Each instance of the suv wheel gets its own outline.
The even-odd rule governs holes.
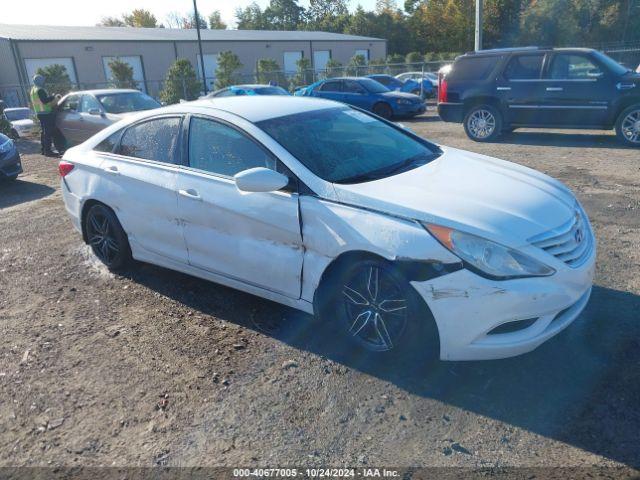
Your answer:
[[[464,126],[467,136],[471,139],[478,142],[486,142],[495,140],[499,136],[502,131],[502,118],[497,109],[490,105],[479,105],[471,108],[467,113],[464,120]]]
[[[628,108],[621,113],[616,123],[616,133],[619,139],[628,145],[636,147],[640,147],[640,104]]]

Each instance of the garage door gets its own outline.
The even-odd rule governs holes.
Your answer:
[[[204,54],[204,66],[206,74],[207,84],[212,89],[215,77],[215,72],[217,68],[218,54]],[[197,56],[197,66],[198,78],[202,79],[202,69],[201,58],[199,54]]]
[[[60,57],[58,58],[26,58],[24,61],[29,80],[31,83],[33,77],[39,68],[44,68],[48,66],[58,64],[64,66],[72,83],[77,83],[77,78],[74,66],[73,59],[70,57]]]
[[[285,73],[290,74],[297,72],[297,66],[296,62],[302,58],[302,51],[294,51],[292,52],[284,52],[283,59]]]
[[[330,51],[326,50],[327,51],[314,51],[313,56],[314,62],[314,67],[316,71],[324,71],[328,62],[330,58]]]
[[[109,82],[113,76],[109,67],[109,63],[114,59],[118,58],[119,60],[129,64],[133,69],[133,78],[137,83],[137,88],[146,92],[144,81],[144,71],[142,65],[142,60],[140,56],[111,56],[107,57],[103,57],[103,64],[105,77]]]

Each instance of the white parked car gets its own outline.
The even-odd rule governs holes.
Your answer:
[[[20,107],[16,108],[5,108],[4,113],[7,119],[12,125],[12,129],[11,134],[13,138],[20,138],[28,135],[33,131],[34,123],[32,119],[32,113],[30,109],[25,107]]]
[[[81,145],[68,150],[60,164],[64,201],[73,223],[101,261],[114,270],[122,268],[131,257],[223,284],[317,315],[322,321],[333,322],[356,345],[370,351],[403,353],[418,349],[448,360],[492,359],[527,353],[568,326],[587,305],[593,280],[596,244],[588,218],[573,194],[559,181],[519,165],[431,143],[406,130],[370,114],[336,102],[314,98],[257,96],[224,98],[186,103],[138,114],[109,127]]]

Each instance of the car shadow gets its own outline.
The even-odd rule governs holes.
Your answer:
[[[23,137],[17,140],[16,144],[20,153],[23,154],[41,154],[41,145],[39,140],[32,136],[30,137]]]
[[[336,340],[335,329],[317,322],[309,315],[238,291],[157,267],[144,264],[127,274],[129,278],[198,311],[263,333],[298,349],[316,354],[391,383],[412,394],[437,400],[574,446],[631,466],[640,465],[640,444],[638,434],[640,430],[640,324],[637,313],[640,309],[640,297],[632,293],[596,286],[586,310],[569,328],[531,353],[506,360],[477,362],[420,362],[409,358],[401,362],[359,353]]]
[[[0,181],[0,209],[35,200],[51,195],[55,190],[50,187],[45,185],[22,180],[19,178],[14,181]]]
[[[609,148],[614,149],[629,148],[633,148],[622,143],[613,132],[609,134],[605,133],[591,134],[593,133],[576,133],[568,131],[563,132],[535,131],[521,131],[517,130],[510,133],[505,133],[496,140],[495,143],[506,144],[541,146],[575,147],[584,148]]]

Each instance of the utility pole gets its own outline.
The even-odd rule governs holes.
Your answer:
[[[483,38],[482,40],[483,22],[483,0],[476,0],[476,7],[475,30],[475,51],[482,50],[482,46]]]
[[[200,29],[200,21],[197,7],[196,0],[193,0],[194,14],[195,21],[196,25],[198,44],[199,50],[203,84],[203,89],[205,96],[208,92],[204,60],[201,38]]]

